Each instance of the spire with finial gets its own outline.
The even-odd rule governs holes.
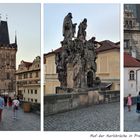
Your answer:
[[[2,16],[0,12],[0,24],[1,22]]]
[[[17,44],[17,39],[16,30],[15,33],[15,44]]]

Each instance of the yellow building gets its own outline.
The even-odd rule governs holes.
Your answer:
[[[104,82],[112,83],[111,89],[114,90],[119,90],[120,88],[120,50],[119,43],[114,43],[110,41],[106,40],[101,42],[100,43],[100,47],[96,49],[97,55],[97,61],[96,59],[97,66],[97,70],[96,75],[100,77],[101,81]]]
[[[44,55],[45,63],[45,68],[44,72],[45,78],[45,95],[48,94],[55,94],[56,92],[56,87],[59,87],[60,85],[60,83],[58,79],[58,73],[57,75],[56,71],[55,56],[56,58],[55,52],[59,51],[59,49],[58,49],[54,51]]]
[[[120,50],[119,43],[115,43],[105,40],[107,41],[98,42],[98,48],[96,49],[97,57],[96,61],[97,65],[97,69],[96,76],[100,77],[101,81],[104,82],[111,84],[111,90],[119,90],[120,88]],[[56,92],[56,87],[60,87],[60,83],[58,79],[58,75],[56,72],[55,56],[56,53],[61,51],[61,48],[59,48],[59,49],[44,55],[45,63],[45,68],[44,72],[45,78],[45,95],[50,94],[55,94]]]
[[[40,58],[38,55],[34,60],[33,62],[26,62],[22,60],[18,67],[18,70],[16,72],[16,91],[17,95],[22,96],[24,101],[26,101],[34,103],[40,103],[41,92],[40,89]]]

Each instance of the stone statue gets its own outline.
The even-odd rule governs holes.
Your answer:
[[[67,13],[69,14],[64,18],[63,27],[63,32],[64,40],[61,42],[62,50],[56,54],[56,69],[58,74],[58,78],[61,84],[61,87],[67,88],[71,88],[78,89],[83,88],[92,87],[93,85],[96,81],[96,68],[97,70],[96,62],[96,58],[97,58],[95,50],[95,37],[93,37],[89,40],[87,42],[86,37],[87,20],[86,18],[79,24],[77,38],[74,38],[75,30],[76,26],[77,25],[72,23],[72,15],[71,13]]]
[[[74,88],[80,88],[81,86],[81,81],[82,83],[81,79],[82,69],[81,59],[81,55],[79,54],[77,54],[73,62],[73,74]]]
[[[72,13],[68,13],[68,15],[64,18],[63,25],[63,31],[64,41],[69,42],[67,41],[72,40],[73,36],[74,37],[76,26],[78,24],[75,23],[74,25],[72,22]]]
[[[77,38],[83,41],[84,40],[86,40],[86,31],[85,31],[87,27],[87,19],[85,18],[80,24],[78,27],[79,28],[78,31]]]
[[[95,51],[95,37],[92,37],[91,39],[86,42],[85,56],[84,56],[86,60],[86,68],[88,69],[92,69],[95,73],[97,69],[96,62],[95,62],[97,57]]]
[[[58,78],[61,84],[61,87],[66,87],[66,75],[67,77],[66,70],[66,62],[63,60],[67,57],[66,56],[64,52],[60,53],[57,53],[55,63],[56,61],[56,70],[58,74]]]

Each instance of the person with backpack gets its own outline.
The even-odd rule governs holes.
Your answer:
[[[20,103],[18,99],[16,98],[15,98],[12,103],[13,105],[13,118],[16,119],[17,119],[19,106]]]

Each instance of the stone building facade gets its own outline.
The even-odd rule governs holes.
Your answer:
[[[16,72],[16,91],[17,95],[18,95],[23,98],[23,101],[26,101],[34,103],[40,103],[41,94],[40,87],[40,58],[38,55],[34,60],[33,62],[26,62],[22,60],[18,67],[18,70]]]
[[[16,70],[16,59],[17,45],[16,36],[15,39],[15,43],[10,43],[8,27],[8,25],[7,21],[0,21],[0,93],[5,94],[15,93],[16,87],[16,78],[15,74]]]
[[[138,59],[140,59],[140,22],[138,22],[138,18],[137,18],[135,13],[134,12],[132,8],[134,7],[128,5],[127,7],[127,4],[124,8],[124,51],[129,53],[132,56]],[[137,7],[134,8],[137,9]]]
[[[127,94],[132,94],[132,96],[137,96],[138,93],[140,89],[139,84],[140,86],[140,70],[139,72],[140,66],[140,61],[139,63],[140,57],[140,5],[138,4],[125,4],[124,9],[124,52],[125,50],[124,57],[124,97],[126,97],[129,95]]]

